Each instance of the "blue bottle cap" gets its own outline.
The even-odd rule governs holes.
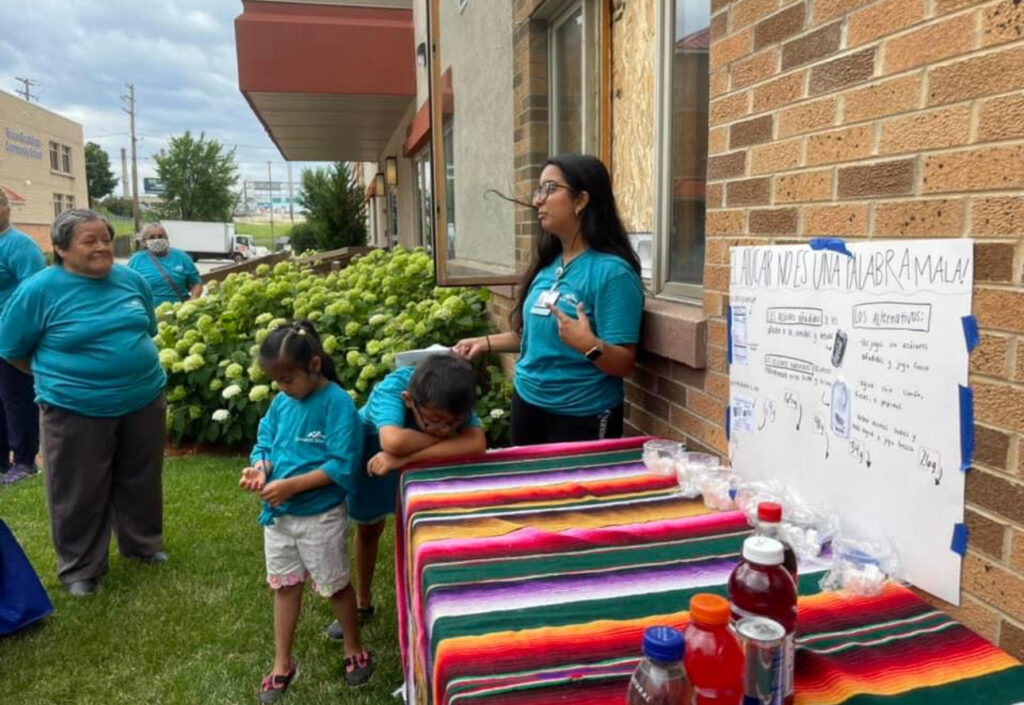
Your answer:
[[[683,634],[679,631],[669,626],[656,626],[645,629],[643,641],[643,651],[645,656],[650,659],[665,662],[673,662],[682,660],[685,648]]]

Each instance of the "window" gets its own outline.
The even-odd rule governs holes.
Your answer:
[[[424,247],[429,252],[433,250],[432,219],[433,202],[431,181],[432,177],[432,170],[429,149],[424,148],[414,157],[413,162],[415,177],[416,223],[415,244]]]
[[[72,174],[71,147],[67,145],[61,145],[61,161],[62,173],[67,174]]]
[[[60,172],[60,146],[57,142],[49,141],[50,161],[50,166],[52,171]]]
[[[62,194],[54,194],[53,198],[54,218],[58,217],[65,210],[64,205],[64,198]]]
[[[70,210],[75,208],[75,199],[73,195],[65,195],[65,209]]]
[[[50,141],[49,146],[51,171],[62,174],[68,175],[72,175],[72,155],[70,146],[60,144],[54,141]]]
[[[555,16],[550,25],[548,40],[549,49],[550,135],[550,150],[552,154],[571,152],[599,154],[599,104],[598,99],[600,79],[598,45],[597,2],[573,2],[561,15]]]
[[[705,237],[705,203],[709,94],[710,4],[708,0],[672,0],[663,4],[659,17],[658,35],[660,49],[657,53],[656,182],[656,242],[653,286],[657,292],[671,297],[700,300],[703,274]]]

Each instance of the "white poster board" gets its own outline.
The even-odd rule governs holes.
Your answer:
[[[735,470],[746,479],[780,478],[803,502],[825,505],[840,514],[844,526],[866,536],[889,537],[899,552],[902,578],[943,599],[959,605],[961,555],[950,548],[956,526],[964,521],[964,463],[969,462],[972,425],[968,381],[968,352],[964,317],[970,317],[973,272],[973,240],[942,240],[842,242],[816,240],[813,245],[732,248],[729,325],[731,399],[729,413],[730,453]],[[962,415],[967,433],[962,446]]]

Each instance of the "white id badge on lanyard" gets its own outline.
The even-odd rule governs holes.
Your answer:
[[[542,316],[550,316],[551,312],[547,305],[555,305],[560,297],[560,292],[553,290],[549,290],[540,294],[537,300],[531,309],[531,314]]]

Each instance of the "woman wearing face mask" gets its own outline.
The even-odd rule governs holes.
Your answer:
[[[128,266],[143,276],[152,288],[156,306],[166,302],[179,302],[200,297],[204,286],[199,274],[191,258],[183,251],[171,248],[166,231],[159,223],[151,223],[142,228],[141,241],[143,248],[130,259]]]
[[[537,210],[539,228],[532,261],[524,276],[510,320],[511,332],[465,339],[454,345],[455,352],[468,359],[490,352],[520,352],[516,366],[510,437],[515,446],[621,437],[623,430],[623,378],[633,373],[644,300],[640,261],[630,244],[617,212],[609,174],[600,160],[590,155],[566,154],[546,160],[532,204]]]

